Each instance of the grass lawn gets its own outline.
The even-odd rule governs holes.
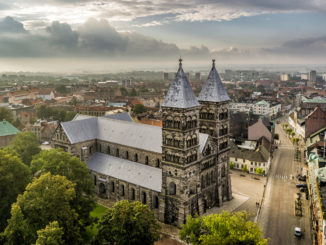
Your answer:
[[[107,208],[106,207],[99,204],[96,204],[95,210],[94,208],[93,211],[90,212],[91,217],[97,218],[100,219],[104,213],[109,209]]]
[[[91,217],[95,218],[100,219],[104,213],[109,209],[99,204],[96,204],[96,206],[90,213]],[[91,240],[95,238],[97,234],[98,230],[97,229],[97,224],[94,224],[87,227],[86,228],[88,234]]]

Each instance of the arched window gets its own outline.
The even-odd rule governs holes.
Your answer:
[[[154,199],[154,208],[157,208],[155,209],[159,208],[159,200],[158,196],[155,196]]]
[[[136,152],[134,156],[134,161],[137,162],[138,162],[138,154]]]
[[[160,160],[158,159],[156,159],[156,167],[160,167]]]
[[[119,157],[119,149],[116,149],[116,157]]]
[[[148,165],[149,163],[149,159],[147,155],[145,158],[145,164]]]
[[[208,187],[209,183],[209,176],[207,172],[206,177],[206,184]]]
[[[124,196],[124,185],[120,185],[120,195],[123,196]]]
[[[126,159],[129,159],[129,153],[130,152],[126,151]]]
[[[110,154],[110,146],[108,146],[107,149],[107,154]]]
[[[201,185],[203,189],[205,186],[204,176],[202,174],[201,179]]]
[[[133,187],[131,190],[131,200],[135,200],[135,190]]]
[[[113,181],[111,183],[111,192],[114,193],[115,191],[115,185]]]
[[[169,185],[169,194],[171,195],[175,195],[176,193],[176,184],[173,182],[172,181]]]
[[[142,203],[145,204],[147,203],[147,199],[146,192],[142,192]]]

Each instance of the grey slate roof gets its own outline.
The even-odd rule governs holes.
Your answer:
[[[87,141],[87,140],[98,139],[114,143],[136,148],[158,153],[162,153],[162,128],[160,127],[131,122],[117,120],[101,117],[95,117],[82,120],[77,120],[66,122],[62,122],[61,125],[67,136],[71,144]],[[208,134],[199,134],[200,151],[202,152],[208,138]]]
[[[229,101],[230,99],[222,83],[219,75],[215,67],[215,60],[213,60],[213,65],[208,77],[208,78],[201,91],[198,97],[198,101],[202,101],[217,102]]]
[[[105,118],[109,118],[113,119],[126,121],[133,122],[133,120],[129,113],[130,112],[124,112],[122,113],[117,113],[104,116]]]
[[[169,89],[162,104],[163,107],[186,108],[189,108],[199,106],[199,104],[193,92],[188,79],[182,68],[181,59],[180,60],[179,69],[174,79],[171,84]]]
[[[109,155],[96,152],[87,162],[87,166],[90,170],[109,176],[143,187],[154,191],[161,192],[162,186],[162,169],[153,167],[135,162],[124,159],[119,158]]]

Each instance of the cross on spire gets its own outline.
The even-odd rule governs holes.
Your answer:
[[[212,59],[212,67],[215,67],[215,59]]]
[[[182,66],[182,59],[180,55],[179,62],[179,68],[183,67]]]

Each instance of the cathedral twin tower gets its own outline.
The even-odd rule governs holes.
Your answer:
[[[197,98],[192,90],[188,79],[182,68],[182,61],[180,58],[179,63],[179,68],[174,79],[171,84],[162,106],[163,127],[162,132],[162,166],[164,175],[163,182],[166,192],[164,196],[164,210],[161,214],[160,220],[163,220],[168,223],[175,223],[180,226],[184,223],[187,215],[204,214],[208,208],[222,205],[224,201],[232,198],[228,159],[229,149],[229,111],[228,111],[230,99],[223,85],[216,69],[214,60],[207,80]]]

